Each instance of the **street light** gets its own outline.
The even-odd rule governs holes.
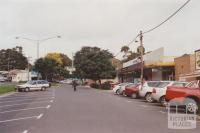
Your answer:
[[[19,36],[14,39],[22,39],[27,40],[33,42],[37,44],[37,60],[39,57],[39,47],[40,43],[41,43],[48,40],[56,38],[60,38],[62,37],[58,35],[58,36],[51,37],[43,39],[37,40],[23,37],[19,37]]]

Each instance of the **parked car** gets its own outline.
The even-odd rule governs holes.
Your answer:
[[[144,98],[145,98],[146,101],[151,103],[152,102],[154,101],[152,97],[153,88],[158,86],[161,82],[159,81],[146,81],[143,85],[139,90],[139,97]]]
[[[58,83],[67,84],[71,84],[72,82],[72,80],[70,79],[66,79],[61,81]]]
[[[167,87],[170,86],[177,86],[182,87],[186,86],[187,82],[171,81],[161,81],[157,87],[153,88],[152,95],[152,97],[155,101],[160,102],[163,106],[166,105],[165,94],[166,96]]]
[[[136,84],[134,83],[129,83],[125,84],[119,87],[119,90],[117,92],[118,95],[123,95],[124,92],[126,87]]]
[[[124,92],[123,90],[123,95],[126,96],[133,98],[138,98],[139,94],[139,89],[141,86],[141,84],[137,83],[139,84],[133,84],[126,86]]]
[[[186,110],[191,113],[200,112],[200,81],[193,81],[189,83],[184,87],[175,87],[173,86],[167,87],[166,96],[166,101],[171,102],[169,103],[181,106],[179,105],[184,105]]]
[[[116,94],[119,94],[119,90],[121,86],[127,85],[129,83],[121,83],[117,85],[113,88],[113,92]]]
[[[7,80],[8,79],[2,76],[0,76],[0,82],[6,82]]]
[[[49,82],[44,80],[30,80],[32,81],[28,81],[27,83],[21,85],[17,85],[16,88],[16,90],[20,92],[23,91],[30,92],[28,91],[39,90],[44,91],[51,86]]]

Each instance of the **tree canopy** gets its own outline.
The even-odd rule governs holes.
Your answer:
[[[16,69],[20,69],[25,70],[23,69],[27,68],[28,64],[28,60],[27,59],[22,53],[22,47],[18,47],[17,45],[17,47],[10,49],[4,49],[0,50],[0,70],[4,70],[5,72],[5,70]]]
[[[51,80],[56,79],[65,78],[69,76],[69,72],[64,68],[60,66],[58,62],[54,59],[49,58],[45,57],[46,58],[41,58],[37,60],[36,61],[34,67],[35,71],[39,72],[40,73],[41,73],[43,79],[47,79],[53,81]]]
[[[56,61],[59,65],[63,67],[70,66],[72,62],[70,58],[66,55],[61,53],[48,53],[46,56],[46,58],[52,59]]]
[[[79,78],[90,79],[97,81],[97,80],[101,81],[101,79],[111,79],[115,77],[116,76],[115,67],[112,65],[111,60],[113,57],[113,56],[109,51],[100,49],[101,48],[95,47],[83,47],[82,49],[75,54],[75,59],[74,61],[76,69],[76,72],[75,72]]]

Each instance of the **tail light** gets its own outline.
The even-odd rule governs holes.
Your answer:
[[[156,89],[154,87],[152,93],[156,93]]]

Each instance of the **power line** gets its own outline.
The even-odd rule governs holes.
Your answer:
[[[158,28],[168,21],[173,17],[181,10],[192,0],[188,0],[179,8],[178,8],[175,12],[162,22],[156,26],[142,33],[145,34],[146,34]]]
[[[168,19],[166,19],[156,26],[142,33],[145,34],[146,34],[158,28],[168,21],[173,17],[187,5],[191,0],[187,0],[181,7],[176,10],[173,14],[168,17],[166,18]],[[129,42],[126,46],[130,46],[130,44],[131,44],[136,41],[136,40],[140,35],[139,33],[134,39]],[[117,53],[114,57],[118,56],[121,52],[121,51]]]

